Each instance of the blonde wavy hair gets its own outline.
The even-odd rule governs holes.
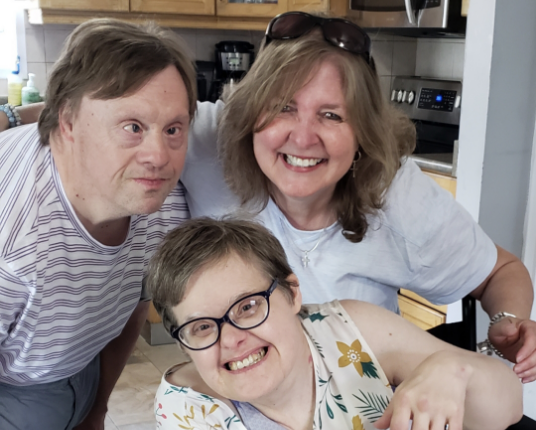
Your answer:
[[[220,119],[219,132],[220,145],[225,178],[232,191],[238,195],[243,205],[261,210],[267,205],[273,185],[258,166],[253,149],[253,135],[268,126],[299,89],[303,87],[322,63],[326,61],[332,62],[339,70],[348,113],[348,121],[353,130],[361,155],[354,172],[349,171],[337,183],[332,202],[334,206],[345,237],[350,241],[356,243],[362,240],[368,228],[367,215],[376,213],[382,207],[385,193],[392,182],[401,164],[401,159],[413,152],[415,145],[415,129],[413,124],[405,115],[389,105],[382,95],[376,70],[362,57],[334,46],[325,40],[320,30],[314,30],[307,34],[293,40],[273,40],[269,45],[261,47],[261,51],[247,75],[231,92],[225,95],[226,104]]]

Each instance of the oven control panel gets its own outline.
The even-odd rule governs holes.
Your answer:
[[[459,125],[462,85],[460,81],[433,79],[417,77],[395,77],[391,93],[391,103],[402,109],[412,120],[421,120],[455,125]]]

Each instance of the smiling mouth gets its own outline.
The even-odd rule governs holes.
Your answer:
[[[284,160],[290,165],[296,167],[313,167],[319,164],[324,161],[326,160],[322,158],[302,158],[287,154],[283,154]]]
[[[262,347],[257,353],[253,353],[244,359],[239,361],[231,361],[225,364],[225,367],[229,370],[234,371],[243,369],[251,366],[261,361],[265,356],[267,352],[267,347]]]

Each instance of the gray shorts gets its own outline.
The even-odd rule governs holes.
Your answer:
[[[81,422],[90,410],[94,402],[99,382],[100,368],[99,354],[82,371],[68,378],[54,382],[27,386],[16,386],[0,383],[0,430],[70,430]]]

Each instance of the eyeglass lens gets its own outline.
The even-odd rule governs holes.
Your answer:
[[[288,14],[281,17],[273,22],[270,36],[275,39],[289,39],[296,38],[301,36],[310,30],[315,26],[316,20],[311,16],[299,14]]]
[[[369,49],[366,45],[366,36],[353,26],[344,22],[338,21],[326,21],[323,27],[324,37],[327,39],[333,44],[355,53],[363,53]]]
[[[243,329],[248,329],[259,325],[266,319],[268,312],[268,303],[265,297],[261,295],[254,295],[246,298],[233,305],[227,314],[230,321],[237,327]],[[220,333],[221,327],[219,323],[211,319],[200,319],[191,322],[182,327],[178,334],[181,341],[187,346],[194,349],[201,349],[209,346],[217,341]]]

